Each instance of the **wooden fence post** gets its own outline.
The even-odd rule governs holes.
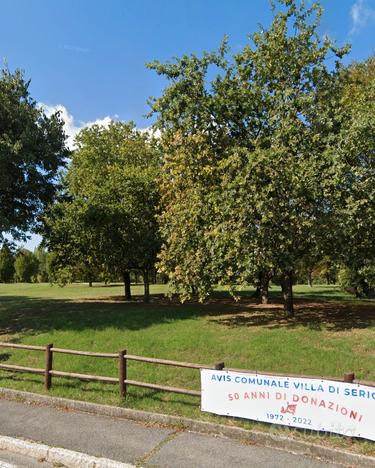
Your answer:
[[[214,368],[215,366],[215,370],[220,370],[224,369],[224,362],[219,362],[215,363]]]
[[[119,389],[120,397],[122,398],[126,397],[127,387],[125,381],[127,378],[127,361],[125,357],[127,353],[127,350],[123,350],[119,351],[119,370],[118,368],[119,374]]]
[[[45,389],[48,390],[51,388],[52,380],[52,376],[50,372],[52,370],[53,360],[53,353],[51,349],[52,347],[53,349],[53,344],[49,344],[46,346],[45,355]]]
[[[352,373],[345,373],[343,379],[343,381],[347,383],[351,383],[353,382],[355,378],[355,374],[351,372]]]

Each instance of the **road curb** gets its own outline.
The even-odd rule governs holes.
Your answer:
[[[0,387],[0,398],[20,401],[30,404],[38,404],[55,408],[73,410],[112,417],[128,419],[135,421],[175,426],[181,429],[202,433],[224,436],[259,445],[285,450],[292,453],[304,455],[350,466],[375,467],[375,457],[367,456],[327,447],[274,434],[245,429],[218,424],[177,416],[150,412],[87,402],[31,393]]]
[[[5,436],[0,436],[0,450],[5,450],[32,458],[38,460],[42,460],[55,465],[63,465],[69,468],[134,468],[134,465],[127,464],[104,458],[91,456],[83,453],[56,447],[50,447],[46,445],[26,440],[13,438]]]

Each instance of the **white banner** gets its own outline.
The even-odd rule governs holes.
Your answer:
[[[365,438],[375,441],[375,387],[327,380],[273,376],[226,371],[221,371],[201,369],[201,410],[221,415],[240,417],[270,423],[321,431],[332,432],[349,436]]]

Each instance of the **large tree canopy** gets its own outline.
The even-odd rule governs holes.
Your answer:
[[[63,122],[57,112],[49,118],[30,96],[29,91],[29,82],[25,81],[20,71],[12,73],[5,69],[0,71],[0,241],[4,233],[10,233],[15,238],[22,238],[25,231],[31,230],[35,227],[37,219],[47,204],[51,202],[56,188],[56,175],[69,153],[65,145],[65,135],[63,129]]]
[[[368,294],[371,289],[375,291],[375,57],[371,57],[367,61],[351,65],[348,70],[348,79],[343,90],[342,111],[346,116],[340,135],[340,146],[331,150],[335,152],[337,159],[337,172],[340,176],[338,180],[340,188],[338,195],[337,223],[340,227],[339,237],[341,245],[345,246],[340,252],[338,259],[345,265],[348,270],[345,276],[349,279],[357,294]]]
[[[54,265],[60,270],[82,264],[86,269],[105,268],[105,270],[123,277],[126,287],[126,296],[130,298],[129,273],[132,269],[142,270],[145,281],[145,296],[148,300],[148,272],[154,265],[160,245],[156,215],[159,202],[159,193],[157,180],[159,171],[159,152],[148,134],[137,131],[132,123],[112,122],[107,129],[97,125],[83,130],[77,138],[77,148],[73,155],[65,180],[66,186],[65,199],[54,205],[45,218],[45,236],[50,250],[54,252]]]
[[[294,269],[304,256],[321,251],[332,233],[332,197],[335,190],[333,154],[327,151],[336,142],[342,123],[338,109],[340,98],[341,74],[340,59],[348,48],[338,49],[327,39],[321,40],[317,33],[321,12],[318,4],[308,8],[295,0],[280,0],[280,11],[275,10],[271,26],[252,35],[250,45],[231,57],[225,41],[216,53],[184,56],[173,63],[155,62],[149,66],[171,81],[160,99],[153,100],[152,109],[157,115],[165,157],[163,170],[161,226],[165,241],[161,256],[160,267],[169,277],[183,298],[188,298],[195,290],[203,300],[216,282],[229,284],[233,287],[253,281],[260,271],[272,270],[279,275],[284,293],[286,311],[293,315],[292,286]],[[332,70],[325,64],[329,53],[338,59]],[[218,76],[209,82],[215,68]]]

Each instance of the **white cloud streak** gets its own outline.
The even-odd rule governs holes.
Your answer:
[[[108,116],[91,121],[87,122],[76,122],[72,114],[68,111],[66,107],[60,104],[56,105],[49,105],[42,103],[38,103],[44,110],[47,116],[51,116],[53,114],[58,110],[64,122],[64,130],[67,136],[67,145],[70,149],[74,149],[75,145],[74,140],[79,131],[86,127],[90,127],[94,125],[100,125],[106,127],[110,126],[109,125],[117,116],[112,117]]]
[[[90,51],[88,48],[76,46],[74,45],[65,44],[59,47],[64,50],[76,52],[81,53],[89,53]]]
[[[365,0],[356,0],[351,9],[352,28],[349,34],[353,34],[358,32],[364,27],[368,24],[375,23],[375,8],[370,7]]]
[[[154,130],[151,125],[148,127],[142,128],[138,128],[138,130],[142,133],[147,133],[152,139],[152,137],[158,139],[161,137],[161,131],[158,129]]]
[[[69,149],[74,150],[75,148],[75,137],[82,129],[96,125],[102,126],[106,128],[114,121],[118,121],[119,117],[116,113],[113,117],[107,116],[92,121],[82,122],[84,121],[76,122],[74,117],[65,106],[60,104],[56,105],[49,105],[42,103],[37,104],[42,108],[48,117],[58,111],[60,112],[61,117],[64,122],[64,130],[67,136],[67,145]],[[151,137],[160,138],[160,130],[155,130],[151,127],[144,128],[138,128],[139,131],[143,133],[148,133]]]

